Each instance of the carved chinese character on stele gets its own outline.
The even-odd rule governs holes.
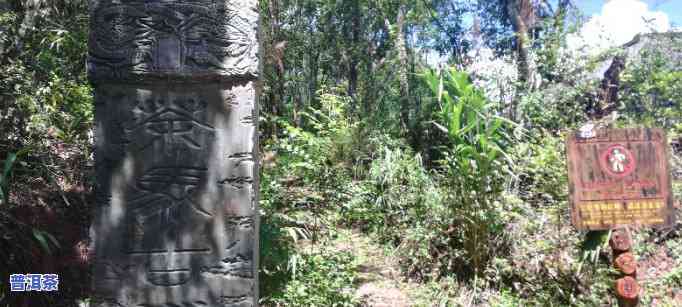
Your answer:
[[[91,306],[141,307],[194,306],[246,307],[257,306],[258,294],[257,268],[258,264],[257,156],[257,118],[258,66],[256,32],[258,21],[256,0],[92,0],[91,5],[91,36],[89,41],[88,74],[95,90],[96,166],[97,171],[96,202],[91,230],[93,257],[93,293]]]
[[[601,129],[588,134],[582,133],[571,133],[567,139],[567,148],[570,202],[573,225],[578,229],[591,230],[608,229],[618,226],[625,225],[659,227],[670,225],[674,223],[673,202],[671,192],[671,181],[669,168],[667,139],[663,130],[648,128],[633,128],[629,129]]]

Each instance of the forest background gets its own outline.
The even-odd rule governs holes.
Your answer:
[[[566,133],[589,122],[610,127],[648,126],[666,128],[673,154],[671,160],[676,200],[682,198],[680,139],[682,127],[682,36],[668,27],[660,32],[660,18],[631,21],[644,24],[651,34],[639,35],[626,44],[615,45],[595,30],[584,30],[590,23],[573,1],[507,0],[347,0],[260,0],[263,92],[260,99],[261,187],[261,298],[263,306],[382,306],[375,301],[394,296],[393,306],[565,306],[615,305],[612,290],[613,271],[606,246],[608,232],[577,232],[570,226],[564,144]],[[6,0],[0,3],[0,235],[0,306],[74,306],[88,303],[87,238],[93,195],[93,92],[84,75],[88,33],[88,3],[84,0]],[[635,230],[636,254],[640,261],[644,305],[671,306],[682,304],[682,229],[680,222],[665,230]],[[11,272],[59,272],[61,280],[59,296],[37,293],[19,296],[9,293],[8,277]],[[377,280],[391,281],[390,285],[375,284],[368,292],[365,286]]]

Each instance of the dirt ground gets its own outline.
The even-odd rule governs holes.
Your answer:
[[[396,259],[384,252],[383,247],[376,243],[372,242],[370,238],[358,231],[352,230],[347,230],[349,234],[339,239],[337,246],[340,250],[344,250],[353,253],[358,260],[359,275],[356,296],[362,301],[362,306],[371,307],[404,307],[413,306],[410,301],[406,291],[407,285],[402,279]]]

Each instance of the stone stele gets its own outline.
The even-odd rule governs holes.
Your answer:
[[[91,0],[89,50],[87,62],[88,76],[95,89],[96,167],[97,173],[96,202],[91,230],[93,257],[93,306],[145,307],[198,306],[242,307],[257,306],[258,228],[257,201],[257,109],[258,81],[257,0]]]

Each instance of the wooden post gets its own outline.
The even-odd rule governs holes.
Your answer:
[[[637,263],[632,250],[632,238],[628,227],[620,227],[612,230],[610,243],[613,253],[613,265],[618,269],[621,274],[614,284],[619,306],[624,307],[628,307],[637,306],[639,302],[639,296],[640,288],[636,278],[636,273]]]
[[[617,256],[614,260],[614,264],[619,271],[626,275],[635,276],[636,272],[636,267],[637,263],[632,252],[624,252]]]

